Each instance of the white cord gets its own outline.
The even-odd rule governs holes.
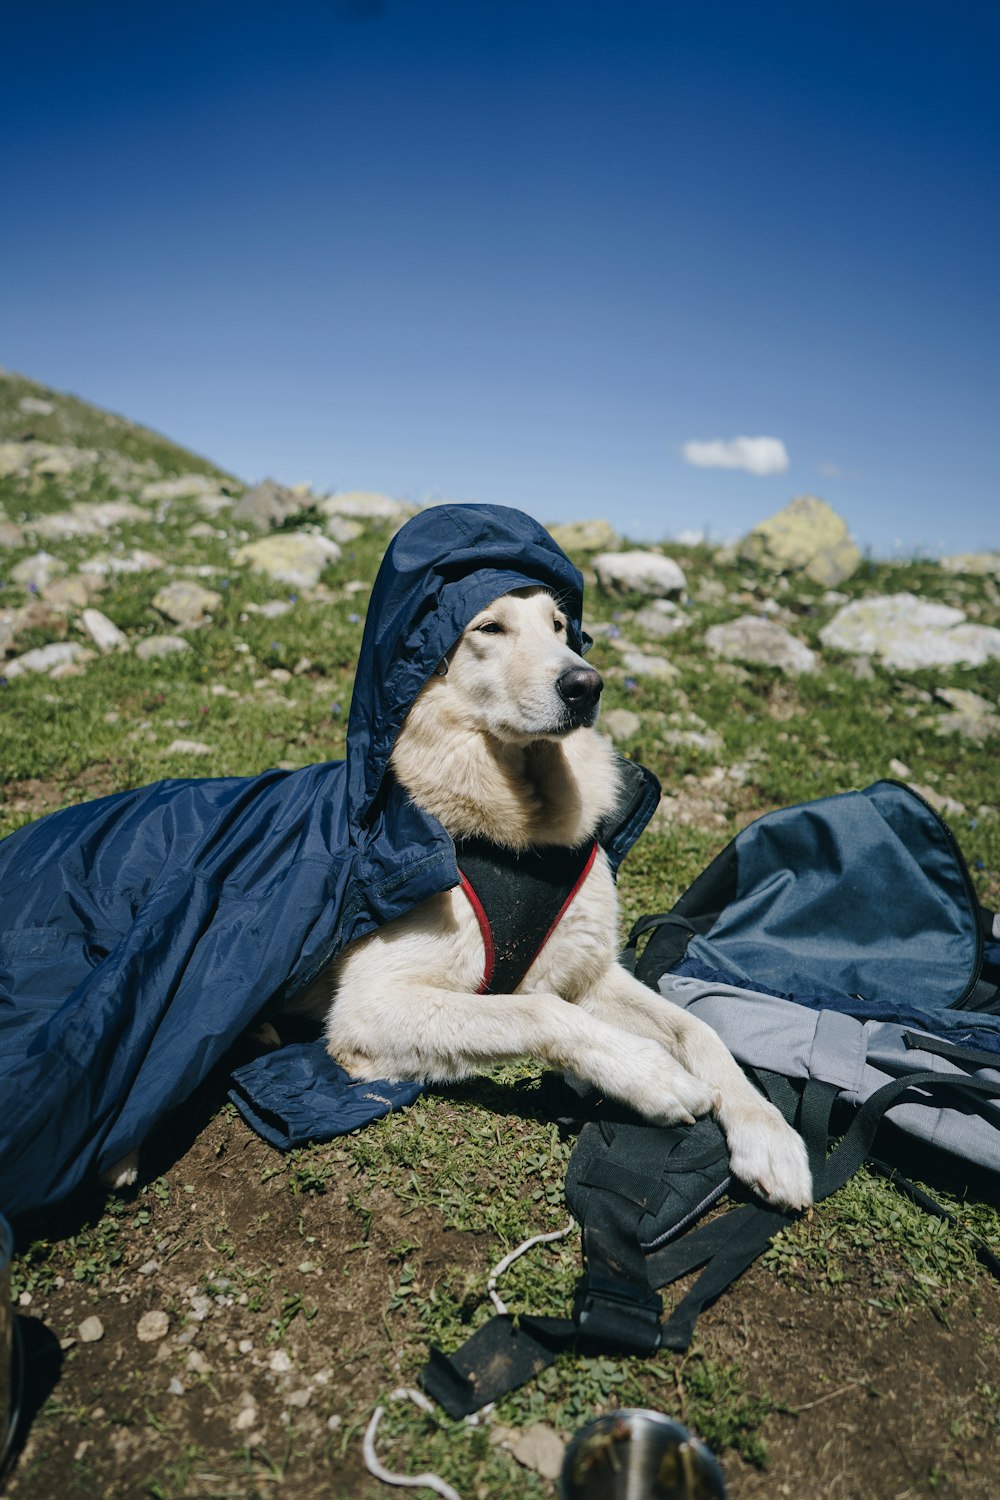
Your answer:
[[[503,1258],[492,1270],[487,1282],[487,1291],[498,1313],[503,1314],[507,1313],[507,1308],[496,1291],[496,1281],[520,1256],[535,1245],[557,1241],[572,1233],[575,1227],[575,1221],[571,1218],[566,1227],[562,1230],[538,1234],[529,1238]]]
[[[377,1430],[386,1409],[380,1404],[374,1410],[363,1439],[363,1456],[366,1467],[377,1478],[390,1485],[412,1488],[429,1488],[446,1500],[462,1500],[456,1491],[437,1475],[430,1473],[407,1475],[390,1471],[383,1466],[377,1457],[374,1445]],[[576,1222],[571,1218],[566,1227],[557,1231],[538,1234],[529,1238],[510,1252],[492,1269],[487,1282],[487,1290],[495,1308],[502,1315],[508,1310],[496,1291],[496,1281],[521,1255],[538,1244],[555,1242],[572,1233]],[[423,1393],[415,1389],[399,1387],[390,1393],[390,1400],[409,1399],[427,1414],[434,1414],[434,1407]],[[471,1425],[480,1425],[492,1410],[492,1403],[465,1419]]]
[[[413,1488],[429,1488],[446,1500],[462,1500],[457,1492],[437,1475],[430,1473],[407,1475],[390,1471],[381,1464],[375,1453],[374,1442],[378,1427],[386,1408],[380,1404],[374,1410],[363,1439],[363,1456],[366,1466],[375,1477],[390,1485]],[[433,1414],[434,1408],[428,1399],[419,1391],[408,1388],[398,1388],[391,1392],[389,1400],[410,1399],[428,1414]]]

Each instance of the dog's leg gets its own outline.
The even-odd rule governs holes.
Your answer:
[[[529,1055],[580,1077],[658,1124],[688,1122],[714,1108],[716,1091],[690,1074],[652,1034],[646,1041],[551,994],[470,995],[424,986],[412,986],[383,1006],[373,994],[366,1003],[354,1006],[341,990],[328,1019],[330,1053],[354,1076],[408,1078],[430,1081],[458,1080],[488,1066]]]
[[[768,1201],[795,1208],[805,1208],[812,1200],[812,1184],[806,1149],[800,1137],[775,1108],[751,1084],[721,1039],[707,1024],[652,991],[615,962],[578,1002],[590,1015],[644,1037],[652,1037],[669,1049],[689,1073],[702,1081],[718,1099],[717,1117],[728,1141],[732,1171]]]

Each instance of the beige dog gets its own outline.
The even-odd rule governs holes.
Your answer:
[[[756,1092],[712,1029],[639,983],[615,960],[618,946],[616,891],[606,856],[599,850],[574,898],[513,994],[480,994],[486,952],[481,924],[462,886],[434,897],[347,948],[293,1008],[325,1015],[330,1052],[354,1077],[455,1081],[491,1065],[527,1055],[576,1076],[658,1124],[688,1121],[711,1110],[729,1141],[732,1171],[769,1201],[800,1208],[811,1202],[811,1179],[804,1144],[772,1105]],[[476,837],[514,850],[553,844],[571,849],[590,841],[619,796],[618,773],[610,742],[595,732],[602,681],[566,643],[566,620],[550,592],[535,587],[505,595],[477,614],[411,708],[392,753],[392,771],[409,796],[457,839]]]

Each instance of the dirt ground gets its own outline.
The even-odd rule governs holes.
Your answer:
[[[419,1287],[453,1295],[462,1281],[481,1285],[497,1252],[490,1236],[445,1229],[436,1207],[403,1206],[394,1192],[346,1169],[317,1188],[305,1174],[292,1192],[281,1158],[224,1106],[218,1086],[203,1091],[152,1143],[143,1176],[153,1187],[105,1212],[98,1197],[46,1228],[57,1249],[23,1267],[21,1326],[27,1337],[32,1405],[44,1399],[7,1483],[10,1500],[84,1496],[123,1500],[292,1494],[302,1500],[385,1495],[391,1492],[368,1475],[361,1460],[361,1414],[401,1378],[412,1379],[406,1320],[400,1321],[399,1270],[404,1255]],[[984,1331],[1000,1329],[1000,1286],[981,1277],[941,1323],[925,1308],[890,1314],[867,1297],[863,1265],[851,1286],[822,1293],[790,1283],[759,1263],[700,1320],[698,1341],[708,1357],[740,1364],[748,1394],[766,1393],[775,1405],[762,1429],[769,1456],[764,1469],[722,1453],[731,1499],[897,1500],[934,1493],[974,1498],[995,1495],[1000,1413],[995,1340]],[[530,1476],[525,1473],[526,1494],[554,1493],[554,1486]],[[658,1405],[675,1415],[669,1380]],[[87,1343],[87,1321],[100,1320],[101,1335]],[[483,1486],[462,1499],[488,1500],[493,1491]]]

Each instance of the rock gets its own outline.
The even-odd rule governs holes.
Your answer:
[[[638,714],[630,710],[618,708],[610,710],[601,715],[601,724],[614,741],[619,742],[629,739],[638,734],[642,727],[642,720]]]
[[[179,738],[172,741],[166,748],[165,753],[170,754],[205,755],[215,753],[214,747],[199,741]]]
[[[19,442],[9,441],[0,443],[0,479],[18,476],[25,476],[28,471],[30,459],[30,448],[28,444]]]
[[[382,522],[398,520],[409,514],[413,508],[381,493],[355,490],[335,493],[318,501],[317,508],[324,516],[338,515],[371,522]]]
[[[1000,581],[1000,551],[986,551],[986,552],[954,554],[940,558],[940,565],[946,571],[952,573],[995,577]]]
[[[166,565],[163,559],[157,555],[140,548],[133,549],[119,553],[100,553],[79,563],[80,573],[95,574],[99,576],[116,575],[127,575],[163,569]]]
[[[860,655],[877,655],[888,666],[903,670],[960,665],[980,665],[991,658],[1000,658],[1000,629],[968,624],[962,611],[956,608],[919,599],[911,593],[904,593],[868,597],[844,606],[820,632],[821,641],[829,648]]]
[[[88,607],[82,613],[82,626],[101,652],[128,649],[130,644],[124,633],[105,615],[101,611]]]
[[[700,723],[699,726],[681,729],[670,729],[664,732],[662,737],[665,743],[676,748],[695,749],[707,754],[719,755],[725,747],[721,735]]]
[[[54,577],[64,574],[68,571],[67,564],[46,551],[42,550],[23,560],[11,570],[10,577],[12,581],[30,589],[42,590]]]
[[[633,648],[626,642],[621,653],[621,663],[627,673],[636,676],[652,677],[664,681],[675,681],[680,674],[677,668],[663,657],[648,654]]]
[[[56,411],[53,403],[44,399],[25,395],[19,402],[19,408],[24,414],[51,415]]]
[[[308,1405],[311,1399],[312,1393],[308,1388],[302,1388],[291,1392],[286,1396],[287,1405],[301,1409]]]
[[[645,634],[665,639],[687,628],[691,620],[673,601],[665,599],[655,599],[646,607],[636,613],[633,623],[635,627]]]
[[[242,1408],[237,1414],[233,1422],[234,1428],[238,1431],[245,1431],[254,1427],[257,1421],[258,1413],[255,1405],[249,1405]]]
[[[160,1310],[149,1310],[141,1316],[136,1327],[136,1335],[139,1341],[146,1343],[159,1342],[164,1338],[169,1330],[169,1317],[166,1311]]]
[[[24,545],[25,539],[23,530],[9,519],[4,513],[0,510],[0,548],[11,549],[17,549]]]
[[[269,1368],[276,1373],[288,1373],[292,1368],[292,1361],[286,1350],[280,1349],[272,1354],[269,1363]]]
[[[262,572],[275,580],[306,589],[315,587],[324,568],[341,557],[341,549],[335,542],[325,536],[308,532],[292,532],[274,535],[245,545],[234,554],[236,563],[249,563],[255,571]]]
[[[861,553],[850,537],[846,524],[828,504],[815,496],[803,495],[795,498],[786,506],[754,527],[738,546],[738,557],[758,563],[776,572],[797,572],[828,588],[834,588],[854,573],[861,561]]]
[[[91,465],[97,461],[98,456],[96,452],[89,450],[80,450],[70,446],[60,447],[55,445],[39,444],[34,446],[33,468],[35,473],[44,477],[60,478],[70,475],[77,469]]]
[[[206,623],[210,619],[211,613],[222,601],[222,595],[189,580],[176,580],[159,591],[152,600],[153,607],[167,618],[185,628],[196,628]]]
[[[954,733],[968,739],[980,742],[1000,731],[1000,717],[991,701],[970,690],[945,688],[937,690],[936,697],[951,706],[955,711],[940,718],[936,727],[938,734],[945,735]]]
[[[347,545],[364,535],[364,526],[355,519],[345,516],[335,514],[328,517],[325,524],[325,533],[340,545]]]
[[[85,1343],[98,1342],[104,1335],[104,1328],[100,1318],[95,1315],[90,1315],[78,1325],[78,1335],[81,1342]]]
[[[90,601],[106,587],[105,581],[100,575],[76,573],[54,579],[41,590],[44,600],[49,604],[74,610],[86,608]]]
[[[277,618],[291,611],[293,607],[292,602],[285,600],[270,600],[260,604],[249,602],[246,606],[246,614],[257,614],[269,619]]]
[[[611,551],[620,545],[621,539],[607,520],[601,519],[589,520],[548,526],[549,532],[563,550],[569,553],[584,551]]]
[[[153,635],[139,642],[135,648],[135,654],[141,660],[145,661],[164,658],[173,654],[191,649],[190,643],[178,636],[166,635]]]
[[[896,758],[891,758],[889,762],[889,770],[892,776],[898,780],[909,782],[914,774],[907,764]]]
[[[611,592],[625,592],[634,591],[662,598],[679,598],[687,588],[684,572],[675,561],[660,554],[644,550],[634,550],[620,553],[604,552],[594,557],[593,565],[601,586]]]
[[[219,489],[218,481],[204,474],[187,474],[177,477],[148,483],[140,490],[139,499],[144,502],[169,501],[180,499],[193,499],[208,495],[216,495]]]
[[[945,794],[940,793],[928,785],[910,782],[911,789],[921,796],[943,817],[957,817],[964,816],[966,812],[965,805]]]
[[[782,626],[770,619],[747,615],[726,623],[710,627],[705,636],[706,645],[711,652],[727,659],[760,664],[774,667],[789,675],[813,672],[817,665],[815,653]]]
[[[27,529],[37,536],[49,540],[63,540],[103,534],[127,521],[146,521],[146,514],[140,508],[127,501],[107,501],[103,502],[77,502],[68,511],[52,513],[29,522]]]
[[[522,1429],[514,1429],[497,1426],[492,1429],[490,1436],[493,1443],[509,1451],[520,1464],[549,1480],[559,1479],[565,1455],[565,1444],[554,1429],[542,1423],[534,1423]]]
[[[28,673],[46,673],[66,665],[76,665],[92,659],[94,654],[81,645],[69,642],[56,642],[30,651],[2,665],[2,675],[11,680]]]
[[[235,505],[231,514],[234,521],[249,525],[258,531],[264,532],[285,522],[292,516],[312,507],[313,503],[309,498],[285,488],[269,478],[245,492]]]

